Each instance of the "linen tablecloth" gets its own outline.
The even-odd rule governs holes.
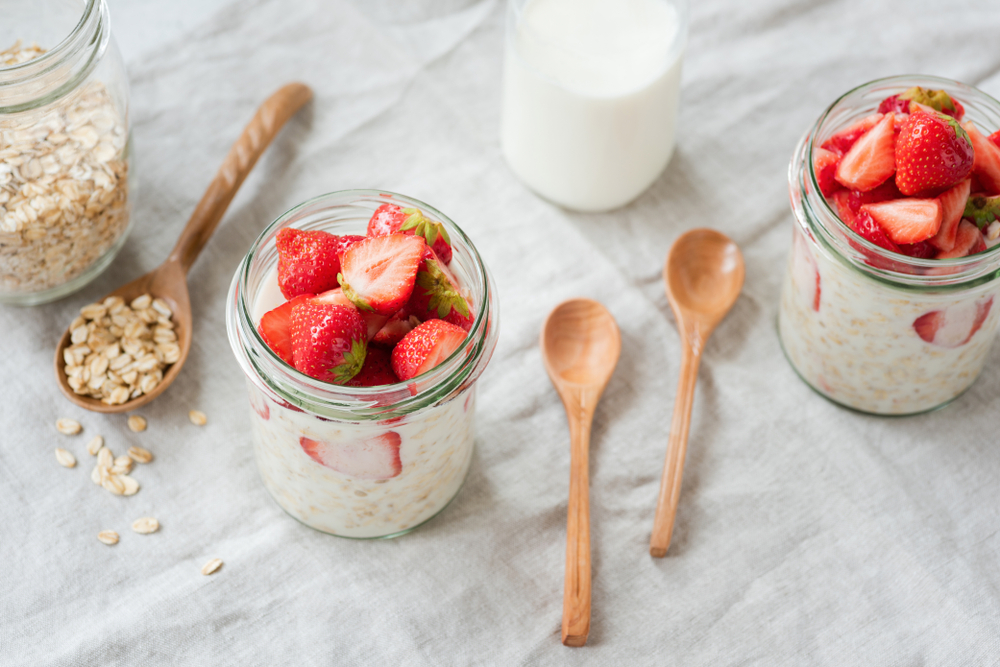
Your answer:
[[[134,229],[115,264],[81,293],[36,309],[0,307],[3,430],[0,439],[0,665],[983,665],[1000,663],[1000,451],[996,444],[1000,348],[995,348],[978,383],[950,407],[926,416],[896,419],[862,416],[834,406],[803,385],[783,358],[775,331],[779,289],[792,233],[785,168],[798,138],[836,95],[879,76],[918,72],[952,77],[1000,96],[1000,12],[987,2],[736,0],[693,1],[675,156],[662,177],[632,205],[608,214],[576,215],[538,199],[512,176],[499,152],[498,133],[505,5],[495,0],[410,1],[274,0],[149,3],[115,1],[110,8],[130,74],[138,183]],[[283,211],[314,195],[358,186],[409,193],[449,214],[473,239],[499,284],[501,334],[492,363],[478,385],[477,447],[467,482],[454,502],[429,524],[398,540],[361,542],[326,536],[294,522],[267,496],[253,464],[244,381],[225,336],[224,301],[237,264],[261,229]],[[190,274],[195,324],[191,356],[174,386],[144,410],[148,431],[129,432],[123,416],[102,416],[77,409],[59,394],[51,370],[53,346],[77,309],[161,262],[239,130],[270,91],[294,79],[316,90],[316,100],[290,123],[256,168]],[[622,358],[596,414],[591,459],[593,622],[588,646],[572,650],[559,644],[569,455],[564,411],[543,370],[537,341],[542,319],[555,304],[576,295],[606,303],[623,330]],[[741,244],[748,265],[744,294],[708,344],[700,374],[676,530],[668,557],[651,560],[648,545],[679,365],[679,339],[660,279],[665,254],[676,236],[695,226],[716,227]],[[143,487],[133,498],[114,497],[91,484],[84,442],[99,433],[117,454],[136,443],[153,451],[156,460],[133,474]],[[155,516],[163,527],[151,536],[136,535],[128,526],[141,516]],[[57,417],[79,418],[86,430],[72,439],[54,430]],[[52,453],[58,445],[74,451],[81,465],[62,469]],[[95,538],[104,529],[118,530],[122,541],[110,548]],[[216,556],[225,566],[209,578],[198,570]],[[209,415],[203,428],[187,421],[190,408]]]

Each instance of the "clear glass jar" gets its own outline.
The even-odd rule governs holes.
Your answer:
[[[501,144],[506,161],[517,177],[537,194],[561,206],[582,211],[603,211],[623,206],[643,193],[658,177],[671,158],[675,144],[682,61],[687,39],[688,0],[508,0],[501,129]]]
[[[352,190],[323,195],[289,210],[264,230],[238,268],[227,301],[227,328],[232,349],[247,377],[256,463],[266,488],[285,511],[308,526],[334,535],[356,538],[392,537],[406,533],[439,513],[457,493],[469,469],[474,445],[475,383],[489,361],[498,339],[498,306],[494,281],[471,241],[449,218],[426,204],[398,194],[372,190]],[[275,236],[284,227],[344,234],[364,234],[373,211],[385,202],[418,209],[444,224],[451,238],[454,254],[450,267],[467,292],[475,319],[464,345],[434,369],[406,383],[367,388],[337,386],[307,377],[280,359],[262,340],[256,328],[261,315],[281,300],[276,277],[277,255]],[[335,467],[340,458],[359,456],[387,474],[370,474],[371,466],[354,475],[350,465]]]
[[[56,300],[82,287],[106,269],[123,244],[130,226],[131,153],[128,85],[124,64],[110,32],[108,11],[105,0],[0,0],[0,145],[0,303],[28,305]]]
[[[841,405],[866,413],[901,415],[920,413],[945,405],[965,391],[981,373],[1000,320],[1000,304],[994,303],[1000,287],[1000,250],[996,245],[981,253],[957,259],[919,259],[887,251],[852,232],[820,192],[813,166],[813,151],[838,130],[874,112],[882,99],[915,86],[945,90],[965,106],[965,118],[987,135],[1000,127],[1000,102],[970,86],[937,77],[908,75],[876,80],[849,91],[828,108],[798,144],[789,167],[790,199],[795,218],[792,246],[781,297],[778,322],[780,339],[786,356],[801,378],[820,394]],[[927,340],[929,322],[938,333]]]

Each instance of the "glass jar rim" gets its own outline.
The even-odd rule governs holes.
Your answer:
[[[75,90],[94,70],[108,44],[110,33],[108,29],[106,0],[86,0],[81,16],[74,27],[62,40],[39,56],[21,63],[0,67],[0,99],[13,98],[15,103],[0,104],[0,114],[12,114],[48,105]],[[18,95],[17,90],[31,87],[31,89]]]
[[[930,75],[910,74],[875,79],[850,89],[828,106],[800,141],[793,155],[788,174],[793,210],[801,221],[809,223],[818,238],[851,266],[882,282],[909,287],[931,287],[937,289],[967,288],[1000,277],[1000,243],[980,253],[959,258],[929,259],[908,256],[885,249],[854,232],[839,216],[829,201],[821,193],[814,167],[813,151],[824,131],[832,129],[825,125],[837,111],[848,108],[859,113],[874,113],[875,109],[860,107],[844,107],[843,103],[852,97],[868,91],[882,90],[888,95],[918,85],[928,84],[961,92],[960,101],[989,106],[1000,122],[1000,102],[977,88],[954,80]],[[874,257],[881,266],[873,266],[870,260]]]
[[[488,364],[496,345],[499,332],[498,309],[493,278],[471,240],[451,219],[432,206],[408,196],[383,190],[354,189],[332,192],[314,197],[282,213],[260,233],[239,265],[232,281],[227,306],[227,326],[231,346],[243,370],[251,380],[258,379],[272,392],[291,405],[322,417],[347,421],[383,420],[411,414],[442,402],[474,383]],[[382,201],[413,206],[445,225],[456,254],[467,253],[471,261],[478,294],[474,320],[463,344],[446,359],[429,371],[408,381],[374,387],[352,387],[332,384],[307,376],[285,362],[264,342],[253,320],[254,294],[249,293],[251,273],[255,257],[264,250],[280,228],[300,214],[315,208],[317,212],[355,204],[362,201]]]

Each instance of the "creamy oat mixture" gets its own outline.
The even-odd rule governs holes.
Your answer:
[[[779,331],[786,354],[800,375],[814,388],[838,402],[862,411],[883,414],[909,414],[934,408],[956,397],[972,384],[982,369],[1000,319],[999,285],[993,283],[959,294],[926,294],[895,289],[866,277],[807,245],[797,227],[783,287],[779,315]],[[947,346],[924,341],[913,325],[919,318],[934,311],[947,314],[951,323],[938,336]],[[965,334],[972,331],[976,312],[987,315],[967,341]]]
[[[386,536],[415,527],[438,513],[458,492],[470,465],[474,440],[475,387],[471,387],[446,403],[397,422],[356,424],[326,421],[279,404],[264,395],[253,383],[248,381],[252,412],[255,457],[265,486],[281,507],[298,520],[312,527],[336,535],[359,538]],[[386,479],[365,479],[353,477],[321,464],[309,456],[300,444],[303,437],[336,446],[355,442],[389,432],[398,434],[400,470],[396,476]]]
[[[43,108],[0,117],[0,293],[31,293],[53,288],[77,277],[108,251],[124,233],[129,221],[127,165],[126,157],[127,129],[104,85],[93,80],[71,94]],[[22,63],[45,52],[36,45],[23,46],[19,43],[0,53],[0,67]]]

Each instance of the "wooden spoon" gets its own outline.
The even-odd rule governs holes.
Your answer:
[[[560,304],[549,315],[544,324],[540,342],[545,368],[562,401],[567,414],[571,438],[571,469],[568,511],[566,565],[562,627],[562,644],[569,646],[584,646],[589,633],[591,610],[591,583],[589,517],[589,440],[594,411],[618,361],[621,347],[620,333],[614,318],[601,304],[589,299],[573,299]]]
[[[128,303],[146,292],[165,301],[171,309],[180,352],[179,360],[167,367],[163,380],[152,390],[122,404],[108,405],[96,399],[76,394],[69,385],[64,369],[63,351],[70,343],[70,331],[66,331],[61,338],[55,353],[55,370],[60,389],[74,404],[92,411],[104,413],[119,413],[133,410],[148,403],[161,394],[177,376],[189,353],[191,342],[192,318],[186,274],[217,226],[238,189],[261,155],[288,119],[312,98],[312,90],[299,82],[283,86],[262,104],[227,155],[215,177],[197,206],[166,261],[153,271],[119,288],[107,296],[120,296]]]
[[[745,270],[743,257],[737,245],[722,233],[708,229],[693,229],[677,239],[669,252],[664,269],[666,292],[681,334],[682,356],[679,382],[649,552],[655,557],[664,557],[670,544],[678,504],[695,387],[702,352],[711,333],[736,302],[744,282]]]

